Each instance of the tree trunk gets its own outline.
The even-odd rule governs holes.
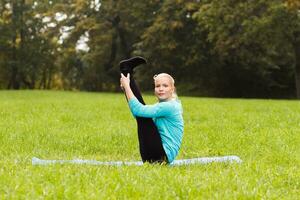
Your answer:
[[[22,81],[23,76],[24,76],[21,68],[23,67],[22,59],[20,59],[20,52],[24,54],[24,41],[25,35],[23,17],[23,13],[25,2],[25,0],[24,0],[19,1],[15,0],[11,2],[12,8],[12,27],[14,31],[12,38],[13,50],[12,48],[11,67],[11,75],[7,88],[20,89]],[[17,39],[20,39],[20,46],[18,49],[17,43]],[[19,36],[21,38],[18,38],[18,34]]]
[[[296,95],[297,99],[300,99],[300,40],[298,40],[300,39],[296,40],[296,42],[294,46],[295,50],[295,77],[296,91]]]
[[[11,69],[10,73],[11,73],[9,81],[7,87],[7,89],[19,89],[20,87],[18,80],[17,82],[18,76],[18,70],[17,65],[15,61],[9,61],[13,64],[11,64]],[[13,50],[13,54],[12,58],[14,58],[15,50]]]
[[[125,54],[126,58],[129,58],[130,56],[130,48],[129,50],[125,35],[125,30],[122,28],[118,26],[117,25],[116,29],[120,38],[121,47],[124,54]]]
[[[111,47],[111,51],[109,59],[105,64],[105,69],[106,71],[110,70],[113,66],[114,61],[116,57],[117,51],[117,34],[114,30],[114,32],[112,36]]]
[[[50,68],[49,70],[48,68],[48,73],[47,82],[46,89],[51,89],[52,77],[52,71],[54,71]]]
[[[43,69],[41,81],[39,87],[39,89],[46,89],[47,74],[45,67]]]
[[[294,37],[293,44],[295,56],[295,79],[296,97],[298,99],[300,99],[300,31],[296,31],[295,33],[294,31]]]
[[[19,70],[18,70],[17,51],[17,41],[16,43],[17,37],[17,23],[18,17],[17,10],[18,12],[17,6],[17,2],[13,1],[12,4],[12,26],[14,31],[11,42],[12,42],[12,55],[10,59],[11,67],[10,75],[10,79],[8,85],[7,84],[7,89],[19,89],[20,87],[20,85],[18,79]]]
[[[19,78],[19,84],[21,85],[23,81],[21,80],[25,80],[28,84],[28,82],[26,79],[26,75],[24,69],[26,67],[24,61],[23,63],[23,58],[27,57],[26,56],[25,50],[25,36],[24,23],[23,14],[25,2],[25,0],[23,0],[19,2],[18,9],[19,14],[18,21],[20,41],[19,42],[19,53],[17,58],[18,60]]]

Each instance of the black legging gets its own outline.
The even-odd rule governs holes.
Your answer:
[[[160,135],[156,126],[152,119],[153,118],[136,117],[138,128],[138,134],[140,153],[142,158],[142,162],[159,163],[167,162],[167,158],[164,150],[163,147]],[[140,91],[135,81],[132,76],[132,74],[130,74],[130,87],[133,93],[140,103],[145,104]]]

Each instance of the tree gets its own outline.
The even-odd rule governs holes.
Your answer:
[[[53,47],[51,41],[44,35],[45,25],[42,18],[36,16],[40,13],[39,6],[43,4],[43,2],[36,3],[36,1],[15,0],[13,1],[1,1],[1,18],[2,22],[1,26],[4,33],[1,38],[0,43],[4,44],[0,50],[0,54],[2,55],[2,63],[1,67],[2,69],[4,82],[6,82],[8,89],[31,88],[35,88],[40,80],[43,69],[46,69],[47,73],[43,73],[48,77],[44,80],[44,88],[50,88],[51,77],[53,72],[53,68],[54,64],[53,60]]]
[[[251,92],[249,85],[254,85],[251,95],[264,94],[268,96],[274,94],[274,90],[286,90],[292,87],[290,81],[286,76],[291,76],[293,61],[292,51],[294,47],[290,41],[294,40],[294,31],[298,29],[295,25],[296,19],[294,14],[288,12],[282,0],[272,1],[263,1],[259,0],[253,1],[231,1],[233,0],[218,1],[212,0],[205,3],[194,16],[199,22],[199,26],[205,27],[208,32],[208,40],[214,44],[214,49],[218,54],[225,65],[223,66],[230,66],[230,72],[234,72],[230,79],[225,80],[235,84],[244,82],[246,84],[240,84],[239,94],[243,91]],[[281,74],[284,78],[280,79],[276,79],[276,74]],[[228,87],[224,89],[229,91]]]
[[[153,82],[152,77],[154,73],[167,72],[173,75],[176,79],[177,85],[181,94],[189,94],[196,93],[204,95],[212,95],[212,88],[208,86],[214,84],[215,79],[210,77],[214,74],[216,63],[212,56],[210,54],[210,44],[204,40],[206,40],[206,35],[202,27],[197,27],[197,21],[192,18],[193,14],[198,10],[201,5],[198,1],[187,0],[183,1],[170,0],[164,1],[161,7],[155,14],[155,19],[151,25],[146,29],[141,38],[141,41],[136,44],[137,52],[145,52],[146,57],[148,57],[150,67],[140,70],[140,75],[143,79],[145,84],[141,85],[146,89],[150,89],[149,82]],[[209,90],[205,88],[210,88]]]
[[[289,38],[291,43],[292,43],[294,49],[295,67],[295,76],[296,94],[298,99],[300,99],[300,14],[299,16],[300,8],[300,1],[296,0],[286,0],[286,6],[288,10],[288,12],[292,17],[290,27],[292,33],[291,33]]]
[[[60,22],[56,28],[54,35],[59,34],[59,28],[64,26],[73,27],[69,32],[68,37],[64,39],[61,49],[64,57],[59,59],[62,70],[62,78],[67,88],[71,85],[84,90],[119,90],[119,75],[118,62],[122,59],[127,58],[133,55],[133,44],[136,43],[145,28],[152,20],[152,15],[147,15],[159,6],[160,1],[156,0],[146,2],[137,2],[132,0],[128,1],[118,1],[114,0],[101,2],[101,6],[95,5],[94,1],[74,0],[67,3],[63,1],[55,1],[51,14],[52,15],[59,12],[67,15],[66,19]],[[76,44],[82,35],[87,38],[89,51],[80,51],[76,50]],[[81,72],[81,80],[75,85],[73,75]],[[74,63],[80,63],[80,70]]]

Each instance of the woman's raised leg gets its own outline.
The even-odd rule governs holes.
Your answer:
[[[152,119],[153,118],[136,117],[138,129],[138,136],[140,152],[143,162],[151,162],[149,163],[158,162],[166,162],[167,160],[164,149],[163,148],[161,138],[156,126]],[[124,64],[122,65],[127,67],[127,70],[122,69],[120,64],[121,71],[126,77],[127,73],[130,73],[130,87],[133,93],[138,100],[138,101],[144,105],[145,105],[145,103],[142,96],[140,91],[134,79],[133,74],[133,68],[136,66],[127,66],[123,63]]]

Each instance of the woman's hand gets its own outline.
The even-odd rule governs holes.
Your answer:
[[[130,75],[128,72],[127,76],[125,76],[121,73],[120,83],[121,87],[124,91],[128,101],[130,100],[130,99],[135,97],[130,87]]]
[[[130,74],[128,73],[126,77],[121,73],[120,84],[120,85],[122,89],[128,87],[130,87]]]

